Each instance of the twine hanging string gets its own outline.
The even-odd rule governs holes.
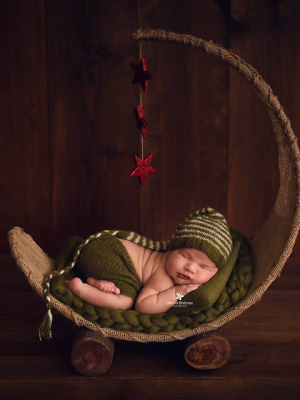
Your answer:
[[[140,139],[141,147],[141,158],[143,161],[144,157],[144,153],[143,140],[143,135],[141,132],[141,141]],[[142,96],[142,88],[140,84],[139,86],[139,95],[140,103],[141,107],[143,107]],[[142,58],[142,41],[140,41],[139,44],[139,60],[143,59]]]
[[[141,26],[141,7],[140,0],[138,0],[137,3],[137,17],[139,26]],[[144,154],[143,135],[141,131],[140,146],[141,159],[143,160],[144,158]],[[143,107],[142,94],[142,88],[140,84],[139,87],[139,98],[141,107]],[[142,58],[142,41],[139,41],[139,59],[138,61],[139,63]]]

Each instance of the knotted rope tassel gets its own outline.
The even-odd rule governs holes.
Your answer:
[[[50,291],[50,281],[53,277],[55,275],[60,275],[67,271],[68,270],[72,269],[75,264],[75,262],[73,266],[73,261],[66,269],[58,271],[53,272],[55,273],[50,274],[48,278],[46,279],[44,293],[46,300],[46,306],[48,310],[43,319],[41,325],[40,323],[39,332],[39,337],[40,341],[44,340],[48,340],[52,339],[52,334],[51,329],[53,318],[53,316],[51,310],[52,304],[51,306]]]

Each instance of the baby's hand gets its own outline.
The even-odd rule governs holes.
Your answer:
[[[184,296],[191,292],[192,291],[196,290],[200,286],[202,285],[198,284],[199,285],[192,284],[184,284],[180,285],[176,285],[175,288],[175,292],[178,293],[178,292],[184,295]]]

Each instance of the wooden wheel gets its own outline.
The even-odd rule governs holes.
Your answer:
[[[98,376],[104,374],[110,367],[113,361],[114,347],[114,342],[110,339],[97,332],[91,331],[83,331],[75,334],[71,351],[71,362],[75,369],[81,374],[89,376]]]
[[[184,353],[184,358],[188,364],[197,369],[216,369],[222,367],[230,360],[231,348],[226,336],[226,331],[222,328],[218,329],[197,335],[188,340]]]

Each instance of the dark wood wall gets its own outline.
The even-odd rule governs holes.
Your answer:
[[[1,252],[9,253],[6,234],[13,226],[19,226],[32,235],[44,250],[54,257],[68,236],[78,234],[84,237],[102,229],[121,229],[137,231],[154,239],[168,239],[178,224],[190,213],[206,205],[210,205],[226,215],[229,225],[252,236],[267,216],[275,200],[279,183],[276,145],[267,114],[250,85],[235,71],[219,60],[208,56],[200,50],[178,44],[143,42],[143,51],[149,70],[156,75],[150,82],[150,92],[143,95],[145,117],[148,122],[149,138],[144,141],[145,156],[153,152],[153,165],[158,172],[147,177],[145,186],[140,186],[139,178],[127,177],[134,167],[134,155],[140,155],[140,133],[137,129],[132,107],[139,103],[139,87],[131,84],[133,75],[129,63],[139,61],[139,44],[130,38],[131,32],[139,28],[158,28],[193,35],[229,48],[255,67],[272,88],[290,119],[296,135],[299,136],[300,76],[300,3],[296,0],[86,0],[0,0],[0,102],[0,136]],[[294,248],[294,255],[300,255],[300,241]]]

